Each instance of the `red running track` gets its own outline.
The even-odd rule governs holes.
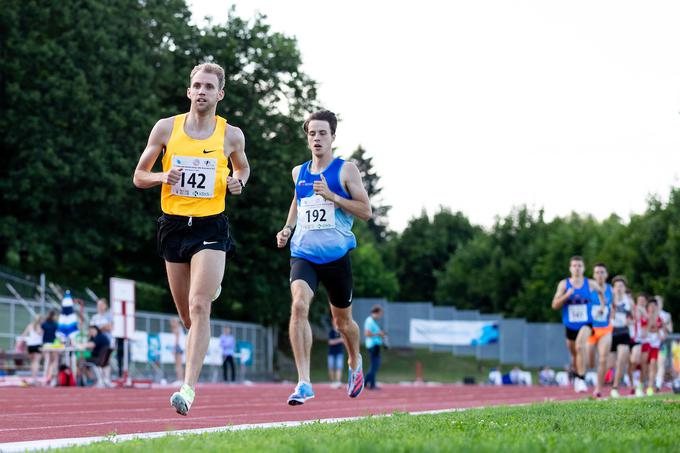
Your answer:
[[[174,389],[17,388],[0,388],[0,443],[52,439],[139,433],[214,427],[232,425],[341,418],[402,412],[426,411],[525,403],[582,398],[586,395],[576,395],[570,388],[464,386],[456,385],[416,386],[384,385],[381,390],[365,391],[356,399],[348,399],[344,389],[332,389],[329,385],[319,384],[314,386],[317,397],[300,406],[287,406],[286,401],[294,386],[268,383],[250,385],[199,385],[189,416],[185,417],[176,414],[169,404],[169,398]]]

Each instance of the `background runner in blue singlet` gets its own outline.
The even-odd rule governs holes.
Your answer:
[[[585,262],[581,256],[573,256],[570,260],[570,271],[571,277],[560,281],[552,303],[553,310],[562,310],[562,320],[565,327],[566,344],[572,359],[572,368],[575,376],[574,381],[574,389],[578,392],[584,392],[588,391],[584,378],[586,369],[585,356],[586,358],[587,341],[591,333],[591,320],[589,315],[588,304],[593,290],[601,294],[602,290],[595,282],[584,277]]]

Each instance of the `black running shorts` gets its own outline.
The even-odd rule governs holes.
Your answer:
[[[567,339],[573,341],[575,341],[578,335],[579,331],[580,330],[575,330],[565,326],[565,334]]]
[[[612,336],[612,342],[610,352],[616,352],[619,344],[630,346],[631,344],[631,340],[628,327],[624,327],[624,328],[619,329],[615,327]]]
[[[290,278],[291,283],[297,280],[304,280],[315,293],[319,282],[323,284],[328,294],[330,303],[337,308],[346,308],[350,306],[352,301],[352,293],[353,283],[350,257],[348,253],[338,260],[323,264],[317,264],[301,258],[291,258],[290,263],[291,267]]]
[[[575,330],[565,326],[565,334],[567,339],[573,341],[575,341],[581,328],[586,327],[590,328],[592,331],[592,324],[586,324]]]
[[[157,243],[159,255],[166,261],[176,263],[189,263],[194,254],[205,249],[217,250],[226,252],[228,259],[232,257],[235,251],[234,243],[230,235],[229,221],[224,214],[202,217],[188,217],[163,214],[157,221]]]

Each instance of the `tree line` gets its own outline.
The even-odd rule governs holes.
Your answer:
[[[46,273],[49,279],[74,287],[90,287],[105,295],[109,276],[135,278],[139,309],[170,311],[174,309],[155,244],[156,219],[160,214],[159,191],[136,191],[131,182],[134,167],[155,120],[188,110],[186,91],[190,69],[202,61],[221,63],[227,74],[225,97],[216,112],[245,131],[247,152],[253,172],[244,196],[227,199],[227,210],[239,251],[228,267],[223,283],[223,296],[213,309],[216,316],[282,325],[289,315],[288,254],[276,248],[274,237],[283,224],[292,194],[291,167],[310,158],[301,124],[307,113],[319,108],[315,82],[301,70],[302,58],[295,39],[272,30],[263,15],[247,20],[230,13],[226,24],[193,25],[184,0],[149,0],[144,2],[80,0],[56,4],[27,0],[8,0],[0,11],[0,150],[4,162],[0,169],[0,264],[31,274]],[[566,274],[568,256],[581,253],[587,260],[608,262],[613,273],[625,274],[635,288],[665,295],[675,314],[680,309],[679,198],[674,189],[667,204],[652,198],[646,211],[625,223],[614,216],[602,222],[575,215],[546,222],[542,213],[519,208],[486,229],[472,224],[463,213],[442,209],[431,217],[424,213],[412,219],[401,234],[389,230],[389,206],[380,202],[380,179],[368,151],[360,147],[352,152],[337,150],[358,164],[373,203],[374,219],[354,226],[360,246],[352,253],[356,295],[406,301],[426,301],[543,321],[558,319],[548,306],[556,283]],[[320,294],[315,315],[322,316],[326,307]]]
[[[665,307],[677,321],[680,313],[680,189],[672,188],[666,202],[655,196],[649,199],[645,212],[633,215],[626,222],[614,214],[603,221],[577,214],[546,220],[542,210],[534,211],[520,206],[504,217],[499,217],[489,229],[472,225],[462,213],[442,209],[431,217],[424,213],[411,220],[403,232],[377,247],[387,268],[394,271],[398,288],[382,295],[401,301],[431,301],[440,305],[453,305],[460,309],[475,309],[489,313],[500,313],[508,317],[522,317],[532,321],[559,321],[561,315],[549,307],[559,281],[568,276],[569,257],[582,254],[586,261],[586,275],[591,276],[593,264],[600,262],[607,264],[610,276],[624,275],[635,293],[643,292],[663,296]]]

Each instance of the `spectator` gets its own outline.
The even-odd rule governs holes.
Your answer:
[[[525,371],[521,370],[517,365],[509,372],[509,378],[510,384],[515,385],[519,385],[532,386],[532,377],[530,372]]]
[[[185,336],[184,331],[177,318],[170,319],[171,331],[174,336],[174,348],[173,352],[175,361],[175,366],[176,380],[173,384],[173,386],[183,385],[184,378],[183,359]]]
[[[341,385],[342,370],[344,365],[344,356],[343,339],[339,332],[336,329],[336,322],[334,318],[331,318],[331,326],[328,337],[328,361],[327,359],[329,378],[334,388],[339,388]]]
[[[90,325],[94,325],[98,327],[99,331],[109,340],[109,348],[113,349],[116,345],[112,334],[113,324],[113,317],[109,309],[108,302],[104,297],[97,300],[97,312],[90,320]],[[120,377],[122,377],[123,365],[123,355],[124,351],[119,346],[117,353],[118,372]],[[111,370],[109,364],[103,369],[107,382],[110,380]]]
[[[494,367],[492,367],[489,372],[488,379],[487,383],[490,385],[494,385],[499,386],[503,384],[502,378],[502,374],[500,370]]]
[[[511,384],[515,385],[519,385],[521,382],[521,372],[522,372],[519,367],[515,366],[516,367],[513,367],[509,374]]]
[[[110,339],[110,344],[112,344],[112,336],[113,318],[108,306],[107,300],[104,298],[100,298],[97,302],[97,312],[90,320],[90,326],[97,326],[100,332]]]
[[[539,374],[539,384],[543,386],[553,386],[557,385],[555,371],[546,365],[542,369]]]
[[[370,355],[370,368],[366,378],[366,387],[369,389],[376,389],[376,376],[381,364],[381,347],[386,333],[381,328],[377,321],[382,317],[383,311],[381,305],[374,305],[371,310],[371,315],[365,319],[364,326],[365,343]]]
[[[225,326],[219,339],[223,360],[222,366],[223,370],[223,378],[225,382],[235,382],[235,364],[234,360],[235,348],[235,338],[231,333],[231,327]],[[227,367],[230,367],[230,379],[228,378]]]
[[[89,380],[96,378],[92,376],[92,367],[96,367],[104,357],[104,355],[109,353],[110,345],[109,337],[101,331],[97,325],[91,324],[88,331],[89,337],[89,341],[83,346],[91,352],[90,357],[86,358],[85,361],[93,366],[84,367],[85,376],[86,374]],[[98,382],[97,386],[110,386],[110,383],[104,375],[104,382]]]
[[[58,313],[54,310],[50,310],[47,315],[45,321],[40,325],[43,332],[43,339],[42,337],[43,348],[47,345],[54,345],[56,338],[56,334],[58,327]],[[43,352],[47,368],[45,371],[45,383],[49,385],[54,377],[56,377],[59,358],[59,352],[54,350],[46,350]]]
[[[22,334],[25,339],[30,360],[31,366],[31,385],[37,385],[37,376],[40,366],[40,361],[42,356],[41,351],[43,340],[43,333],[40,326],[41,322],[41,318],[40,315],[36,315],[33,321],[27,325]]]

